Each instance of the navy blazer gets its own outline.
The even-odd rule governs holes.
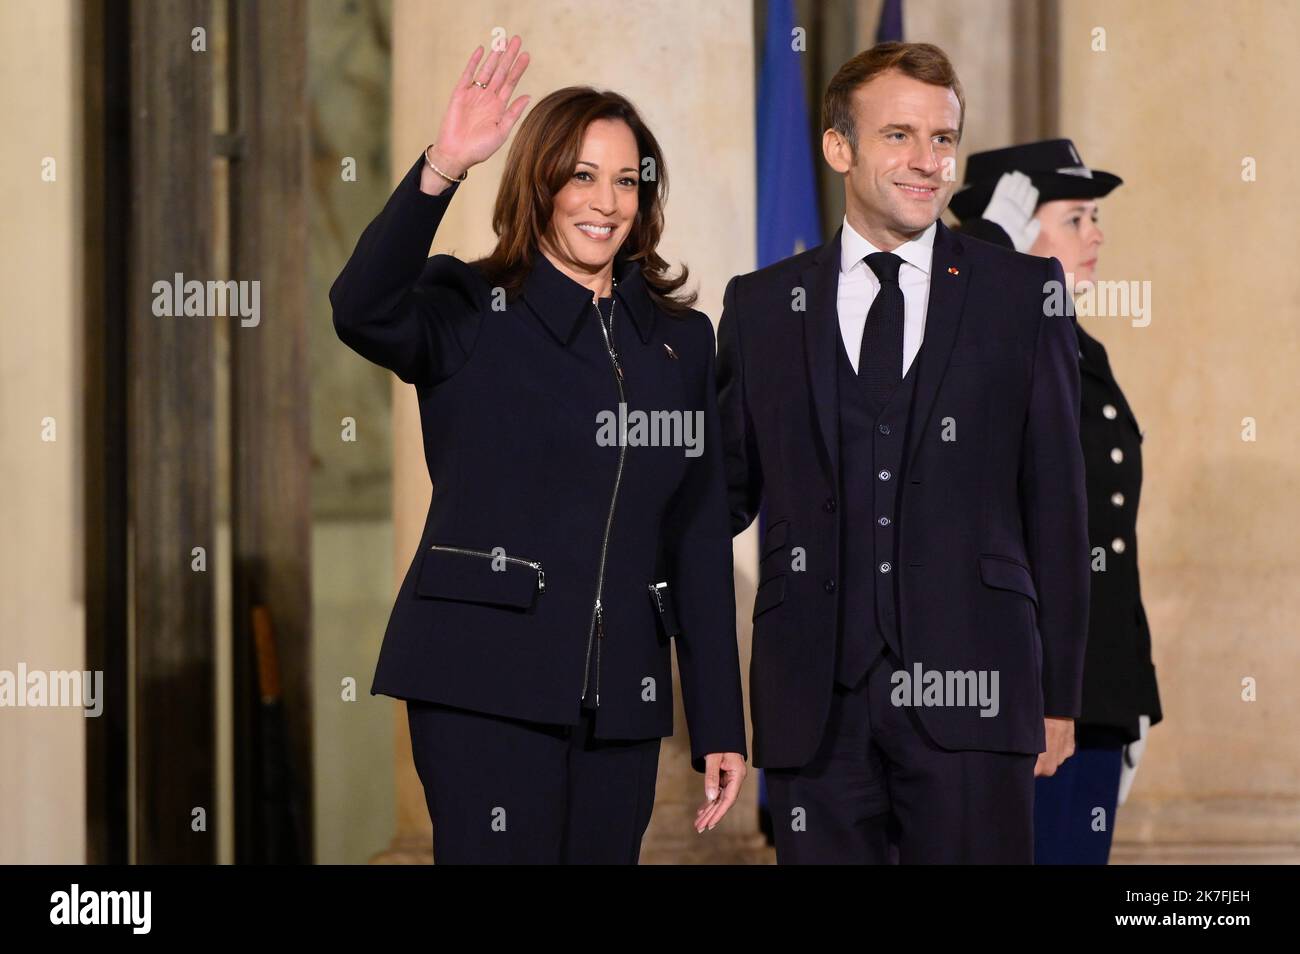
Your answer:
[[[978,706],[916,707],[914,711],[933,740],[945,748],[1035,753],[1045,749],[1044,716],[1078,717],[1087,626],[1089,579],[1086,502],[1079,432],[1080,381],[1073,324],[1069,317],[1044,317],[1044,283],[1065,281],[1059,263],[960,238],[939,222],[934,243],[926,324],[906,442],[896,526],[898,622],[904,666],[951,672],[998,671],[1000,712],[983,718]],[[836,592],[842,534],[871,528],[846,528],[835,498],[840,476],[836,355],[840,334],[837,311],[840,235],[828,243],[730,282],[719,329],[718,375],[733,532],[744,530],[765,503],[769,530],[762,547],[750,677],[755,766],[793,768],[811,759],[822,737],[831,701],[840,602]],[[956,440],[943,440],[946,418],[956,422]],[[803,562],[792,559],[795,546],[803,548]]]
[[[619,412],[619,384],[589,290],[562,273],[539,253],[520,294],[507,301],[474,267],[450,255],[426,256],[457,185],[434,197],[420,191],[421,156],[364,233],[330,293],[336,332],[357,353],[391,370],[417,390],[425,456],[433,490],[423,532],[389,618],[371,693],[426,700],[537,722],[576,725],[588,672],[597,688],[596,735],[602,738],[652,738],[673,733],[672,636],[676,645],[694,767],[701,772],[707,752],[746,752],[735,621],[731,547],[715,392],[713,327],[699,311],[674,318],[655,304],[635,263],[617,260],[613,341],[622,366],[629,432],[621,448],[600,425]],[[655,438],[684,440],[687,416],[703,429],[698,457],[682,446],[649,446]],[[661,412],[662,428],[635,430],[636,412]]]

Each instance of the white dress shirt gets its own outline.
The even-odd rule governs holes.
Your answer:
[[[868,255],[880,251],[851,227],[846,216],[841,233],[841,261],[837,295],[838,318],[842,339],[850,361],[856,371],[868,311],[880,288],[880,281],[863,259]],[[899,272],[899,283],[905,299],[902,377],[906,374],[922,343],[927,309],[933,246],[937,225],[933,224],[917,238],[890,250],[904,260]]]

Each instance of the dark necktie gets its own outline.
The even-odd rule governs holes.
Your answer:
[[[894,253],[880,252],[867,255],[864,260],[881,281],[881,288],[870,306],[861,343],[858,366],[858,375],[872,397],[882,407],[901,381],[903,356],[904,298],[899,282],[899,270],[904,261]]]

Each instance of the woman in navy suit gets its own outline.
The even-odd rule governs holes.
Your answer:
[[[674,731],[670,646],[675,640],[694,768],[704,774],[706,801],[695,817],[697,831],[712,829],[733,804],[746,771],[729,528],[715,401],[713,327],[657,252],[668,181],[659,145],[630,102],[615,93],[568,87],[544,97],[519,126],[493,208],[496,249],[477,262],[427,253],[440,221],[468,172],[503,145],[529,97],[510,98],[529,61],[516,36],[505,51],[475,50],[456,86],[436,139],[412,167],[361,239],[331,291],[335,329],[344,343],[416,387],[432,497],[421,539],[392,610],[371,691],[407,700],[414,757],[432,820],[438,862],[635,863],[652,808],[660,740]]]

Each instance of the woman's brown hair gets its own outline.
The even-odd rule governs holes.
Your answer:
[[[671,314],[683,312],[697,301],[696,293],[679,293],[690,272],[684,265],[675,277],[668,274],[669,264],[658,255],[657,248],[663,229],[663,210],[668,190],[667,172],[659,144],[629,100],[617,93],[586,87],[565,87],[546,96],[535,105],[519,127],[510,148],[491,219],[498,243],[489,255],[473,263],[493,286],[503,287],[510,298],[520,289],[552,219],[554,197],[573,177],[586,128],[595,120],[617,120],[626,123],[634,135],[640,160],[637,215],[616,259],[636,261],[652,299]]]

